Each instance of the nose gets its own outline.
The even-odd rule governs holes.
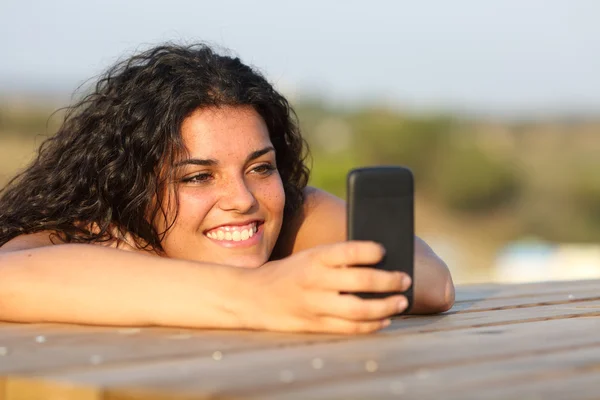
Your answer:
[[[220,208],[225,211],[235,211],[241,213],[248,213],[257,203],[256,198],[248,186],[244,179],[241,178],[237,179],[232,179],[227,182],[221,196],[219,203]]]

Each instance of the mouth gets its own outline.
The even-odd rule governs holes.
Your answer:
[[[255,220],[242,224],[222,225],[204,232],[205,236],[216,241],[225,243],[246,242],[253,238],[258,231],[260,227],[265,222],[260,220]]]

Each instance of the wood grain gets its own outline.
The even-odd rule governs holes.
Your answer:
[[[534,348],[528,351],[500,353],[492,357],[468,358],[453,363],[435,363],[412,369],[383,367],[371,377],[357,377],[343,381],[307,385],[288,389],[285,393],[285,399],[328,398],[390,398],[400,396],[405,399],[442,398],[469,398],[469,393],[500,392],[505,388],[536,383],[538,387],[543,387],[547,382],[578,374],[596,370],[600,367],[600,343],[548,348]],[[282,391],[261,392],[257,390],[251,398],[272,399],[282,396]],[[596,382],[596,389],[600,388],[600,382]]]
[[[267,394],[281,395],[289,393],[292,389],[315,388],[321,385],[337,384],[343,386],[349,383],[373,378],[367,369],[369,362],[376,362],[378,373],[415,373],[424,368],[438,368],[467,363],[488,362],[511,353],[515,357],[536,352],[564,351],[577,346],[600,346],[600,337],[596,333],[600,328],[600,318],[577,318],[570,320],[554,320],[523,324],[516,324],[495,329],[477,328],[464,331],[436,332],[399,337],[372,337],[359,342],[351,340],[343,342],[319,344],[294,348],[269,349],[258,352],[252,351],[224,355],[219,361],[206,357],[184,360],[174,360],[151,364],[139,364],[122,367],[109,367],[75,371],[59,374],[45,374],[39,378],[60,381],[68,381],[98,387],[143,387],[158,390],[175,390],[182,393],[211,393],[237,397],[253,394],[263,396]],[[322,360],[321,368],[314,368],[316,359]]]
[[[376,334],[359,336],[284,334],[268,332],[184,330],[160,328],[127,328],[75,326],[56,324],[32,325],[0,324],[0,346],[9,350],[0,358],[0,372],[6,376],[0,383],[0,400],[44,399],[59,400],[137,400],[233,398],[396,398],[402,391],[402,398],[468,398],[474,393],[486,398],[518,397],[519,393],[536,396],[536,386],[551,398],[577,382],[600,393],[600,379],[594,384],[588,377],[600,363],[600,281],[514,285],[481,285],[458,289],[458,303],[449,313],[433,316],[398,317],[389,328]],[[547,383],[554,385],[556,392],[546,391]]]
[[[396,336],[405,334],[455,330],[460,329],[539,321],[556,318],[560,319],[600,315],[600,300],[524,308],[513,308],[491,312],[464,313],[417,317],[408,317],[395,320],[392,326],[378,334],[360,337],[309,335],[270,335],[264,332],[224,332],[220,331],[200,332],[196,335],[178,336],[156,334],[134,335],[121,335],[115,332],[100,333],[45,335],[45,343],[37,343],[34,335],[11,337],[3,339],[0,345],[10,349],[8,355],[0,358],[0,373],[22,374],[48,371],[95,367],[97,363],[121,365],[132,363],[152,364],[170,359],[177,362],[200,357],[210,357],[216,351],[231,354],[253,350],[260,350],[259,354],[274,347],[293,348],[319,343],[351,342],[360,347],[360,341],[384,340],[385,336]]]
[[[541,294],[508,298],[496,298],[477,300],[463,301],[454,305],[450,312],[445,314],[472,312],[481,312],[512,308],[521,308],[536,307],[544,305],[554,305],[567,304],[582,301],[589,301],[600,300],[600,287],[594,290],[587,290],[579,292]]]
[[[103,395],[101,390],[91,387],[79,386],[67,383],[62,383],[39,380],[32,382],[28,380],[17,377],[8,378],[5,388],[5,400],[76,400],[103,400]]]
[[[579,291],[594,290],[600,289],[600,280],[584,280],[582,281],[567,281],[545,282],[518,284],[493,284],[467,285],[457,288],[456,295],[456,302],[468,301],[497,298],[509,298],[556,293],[562,293],[567,294]]]

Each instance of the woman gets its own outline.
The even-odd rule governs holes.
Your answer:
[[[0,200],[0,320],[23,322],[61,322],[112,325],[156,325],[207,328],[237,328],[313,332],[361,333],[374,331],[389,324],[391,315],[405,310],[407,302],[400,294],[370,301],[339,292],[386,292],[407,290],[411,279],[398,272],[381,271],[371,268],[342,268],[347,265],[374,264],[380,260],[385,250],[372,242],[345,242],[345,202],[320,190],[306,187],[309,171],[303,163],[307,150],[288,103],[262,76],[236,58],[216,54],[204,45],[185,46],[165,45],[143,52],[111,68],[87,97],[70,109],[59,131],[42,145],[38,158],[3,190]],[[423,241],[416,240],[414,313],[442,312],[453,305],[454,289],[447,267]]]

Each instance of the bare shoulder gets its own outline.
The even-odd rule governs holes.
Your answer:
[[[56,239],[53,240],[53,233],[49,231],[38,232],[38,233],[22,235],[16,237],[12,239],[0,247],[0,253],[4,253],[23,250],[27,250],[37,248],[48,246],[55,244]]]
[[[336,231],[340,231],[345,234],[346,218],[346,202],[338,197],[323,190],[311,187],[305,188],[305,199],[304,208],[306,219],[305,224],[313,224],[320,228],[324,228],[324,225],[332,222],[342,224]]]
[[[333,243],[345,240],[346,224],[346,203],[341,199],[325,191],[312,187],[307,187],[304,191],[305,199],[301,212],[292,220],[287,222],[282,230],[277,250],[277,258],[284,257],[302,250],[324,244]]]

